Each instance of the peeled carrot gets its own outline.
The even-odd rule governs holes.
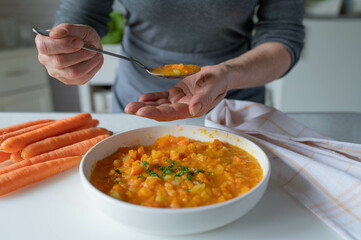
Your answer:
[[[30,121],[22,123],[9,126],[1,128],[0,129],[0,134],[4,134],[18,130],[31,126],[47,122],[50,122],[54,120],[48,119],[40,119],[42,120],[38,120]]]
[[[46,123],[42,123],[31,126],[21,129],[14,131],[1,135],[0,136],[0,144],[9,138],[20,135],[24,133],[29,132],[36,129],[40,128],[47,125],[51,124],[51,122],[44,122]]]
[[[75,130],[80,130],[94,127],[98,126],[99,122],[97,119],[92,119],[90,122],[81,127]]]
[[[10,159],[11,155],[10,157],[10,153],[6,153],[2,151],[0,151],[0,163]]]
[[[31,144],[25,147],[21,152],[21,157],[24,159],[28,159],[35,156],[58,149],[63,147],[95,137],[101,135],[105,134],[109,134],[109,130],[102,128],[89,128],[87,129],[79,130],[48,138]]]
[[[36,156],[27,160],[24,160],[13,164],[4,168],[0,169],[0,175],[6,173],[13,171],[17,169],[42,162],[44,162],[55,159],[73,156],[80,156],[85,154],[89,149],[102,140],[110,136],[108,135],[102,135],[89,139],[67,146],[57,149],[53,151]]]
[[[87,113],[82,113],[75,116],[68,118],[60,119],[62,120],[57,120],[48,125],[20,135],[18,136],[12,137],[6,140],[1,144],[0,149],[1,150],[9,153],[13,153],[19,151],[28,145],[34,142],[42,140],[46,138],[54,136],[71,131],[80,127],[86,124],[92,120],[91,115]]]
[[[36,164],[29,166],[1,175],[0,176],[0,196],[9,193],[22,187],[41,180],[71,168],[79,164],[81,160],[82,156],[76,156],[70,157],[57,159],[41,163]]]
[[[15,153],[11,153],[11,157],[10,158],[13,163],[16,163],[21,161],[24,160],[21,156],[21,152],[17,152]]]

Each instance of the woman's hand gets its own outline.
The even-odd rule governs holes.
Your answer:
[[[103,58],[102,54],[96,53],[81,49],[84,44],[98,48],[102,48],[99,36],[94,29],[89,26],[76,24],[60,24],[49,31],[50,38],[39,35],[36,36],[35,41],[38,51],[38,59],[46,68],[50,76],[55,78],[66,84],[75,84],[80,85],[89,81],[101,67],[103,63]]]
[[[124,112],[160,121],[168,121],[187,118],[198,117],[206,113],[222,100],[225,96],[228,90],[229,83],[228,76],[228,66],[221,64],[217,65],[203,67],[200,72],[182,79],[175,87],[163,92],[148,93],[144,94],[139,98],[139,102],[132,102],[127,105]]]

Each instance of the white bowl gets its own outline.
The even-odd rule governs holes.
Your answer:
[[[194,126],[178,126],[160,126],[143,128],[117,134],[110,137],[102,141],[89,150],[82,160],[80,166],[80,173],[83,186],[90,202],[94,204],[94,208],[98,209],[118,222],[129,227],[136,228],[137,230],[155,234],[168,235],[180,235],[197,233],[212,230],[233,222],[245,214],[254,207],[261,198],[266,189],[270,174],[270,165],[267,157],[263,151],[255,144],[249,140],[243,137],[216,129]],[[221,203],[198,207],[175,209],[146,207],[128,203],[111,197],[98,190],[89,182],[88,178],[96,162],[108,156],[116,151],[120,146],[148,145],[152,144],[157,138],[166,134],[177,136],[184,136],[193,139],[203,141],[211,141],[217,138],[221,141],[228,142],[245,150],[256,158],[259,162],[263,170],[263,179],[252,189],[247,193],[243,195]]]

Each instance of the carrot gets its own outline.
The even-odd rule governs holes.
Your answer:
[[[0,169],[0,175],[6,173],[13,171],[17,169],[42,162],[44,162],[55,159],[73,156],[79,156],[83,155],[92,147],[97,143],[106,138],[110,136],[108,135],[102,135],[89,139],[61,148],[57,149],[53,151],[36,156],[27,160],[24,160],[13,164],[4,168]]]
[[[48,125],[20,135],[18,136],[12,137],[6,140],[1,144],[0,149],[1,150],[9,153],[13,153],[19,151],[28,145],[34,142],[42,140],[46,138],[58,135],[67,132],[71,131],[80,127],[91,121],[91,115],[87,113],[82,113],[75,116],[68,118],[57,120]]]
[[[10,159],[10,154],[8,153],[6,153],[2,151],[0,151],[0,163]]]
[[[48,138],[31,144],[25,147],[21,152],[21,157],[24,159],[28,159],[46,152],[49,152],[78,142],[98,136],[103,134],[107,134],[110,132],[103,128],[89,128],[87,129],[79,130]]]
[[[80,130],[94,127],[98,126],[99,122],[98,120],[94,119],[93,118],[90,122],[81,127],[75,130]]]
[[[71,168],[79,164],[81,160],[82,156],[77,156],[71,157],[57,159],[46,162],[36,164],[19,169],[12,172],[7,173],[0,176],[0,196],[11,192],[25,186],[30,184],[44,179]]]
[[[42,123],[31,126],[21,129],[14,131],[1,135],[0,136],[0,144],[9,138],[20,135],[24,133],[29,132],[36,129],[40,128],[47,125],[51,124],[51,122],[45,122],[47,123]]]
[[[40,119],[42,120],[38,120],[30,121],[22,123],[9,126],[1,128],[0,129],[0,135],[15,131],[31,126],[47,122],[50,122],[54,120],[48,119]]]
[[[11,157],[10,158],[13,163],[16,163],[21,161],[24,160],[21,156],[21,152],[17,152],[15,153],[11,153]]]

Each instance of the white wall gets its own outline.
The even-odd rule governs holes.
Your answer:
[[[16,20],[20,24],[33,24],[40,27],[45,28],[51,27],[54,21],[55,13],[59,5],[60,0],[0,0],[0,19],[7,18],[12,18]]]
[[[60,0],[0,0],[0,27],[1,25],[1,21],[9,22],[15,22],[18,28],[19,34],[31,39],[19,40],[17,48],[30,47],[35,47],[34,38],[35,36],[31,29],[32,26],[37,26],[45,29],[52,28],[54,21],[56,12],[60,3]],[[59,81],[48,76],[52,94],[53,104],[54,104],[53,109],[56,111],[66,112],[79,111],[80,107],[77,86],[68,86],[61,83]],[[34,54],[34,61],[38,61],[37,56]],[[0,39],[1,37],[1,29],[0,31]]]
[[[288,112],[332,112],[336,111],[341,112],[361,112],[361,18],[328,18],[320,19],[315,18],[305,20],[306,33],[305,46],[299,62],[290,73],[281,80],[278,80],[270,85],[273,90],[272,94],[275,105],[278,109]]]

